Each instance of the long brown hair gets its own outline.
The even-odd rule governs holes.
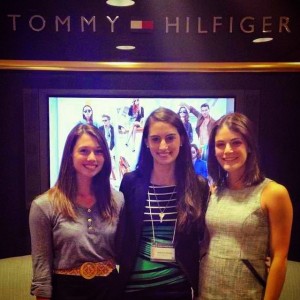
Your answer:
[[[61,213],[65,216],[74,220],[76,219],[76,214],[74,208],[74,203],[77,192],[76,172],[73,165],[73,160],[72,156],[73,150],[77,141],[83,134],[87,134],[96,139],[100,146],[103,152],[104,160],[103,166],[100,172],[93,177],[91,189],[96,199],[96,204],[100,211],[102,217],[111,221],[113,220],[116,213],[116,204],[112,196],[110,184],[111,164],[111,160],[106,140],[98,128],[92,125],[84,124],[77,124],[70,132],[68,136],[64,147],[59,174],[56,184],[48,191],[50,197],[57,212]]]
[[[142,143],[137,165],[137,169],[142,173],[149,178],[153,169],[153,158],[145,142],[149,134],[149,128],[153,122],[162,122],[170,124],[176,128],[181,138],[181,145],[175,165],[175,172],[177,196],[178,228],[181,231],[188,230],[193,223],[199,220],[202,215],[202,210],[207,199],[208,191],[208,187],[206,181],[202,176],[198,177],[195,173],[191,157],[190,143],[186,131],[182,122],[177,114],[171,110],[163,107],[160,107],[152,112],[146,120],[143,132]]]

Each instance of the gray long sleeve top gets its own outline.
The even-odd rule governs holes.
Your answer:
[[[101,217],[96,205],[88,209],[76,206],[78,217],[75,221],[71,221],[54,211],[53,207],[46,193],[33,201],[31,206],[29,220],[32,250],[33,270],[33,276],[31,288],[31,294],[42,297],[51,298],[52,292],[52,278],[53,270],[58,269],[69,269],[78,267],[85,262],[98,262],[115,258],[115,235],[119,219],[110,224]],[[117,204],[119,216],[124,204],[124,198],[122,193],[112,190],[112,194]]]

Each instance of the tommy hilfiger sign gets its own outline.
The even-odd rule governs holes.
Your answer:
[[[286,16],[270,17],[272,16],[263,16],[259,19],[253,16],[246,16],[239,19],[233,17],[213,16],[207,20],[207,18],[199,17],[193,19],[189,17],[182,17],[177,16],[173,17],[165,17],[163,21],[163,27],[158,29],[165,33],[175,32],[176,33],[186,33],[195,32],[199,34],[218,33],[224,33],[224,30],[230,33],[237,31],[247,34],[256,32],[265,33],[291,33],[290,22],[290,18]],[[103,23],[103,17],[99,23],[97,16],[88,17],[82,16],[76,19],[71,16],[48,16],[46,17],[41,15],[23,16],[19,14],[11,14],[6,16],[8,25],[12,31],[17,31],[24,27],[36,32],[44,31],[47,27],[56,32],[60,32],[64,31],[71,32],[74,28],[75,23],[80,24],[79,28],[80,32],[97,32],[97,28]],[[154,30],[154,20],[136,20],[130,20],[129,28],[133,30]],[[109,30],[112,34],[118,29],[120,16],[105,16],[106,21],[110,24]]]
[[[64,6],[58,3],[51,2],[10,0],[6,3],[0,2],[0,59],[110,61],[175,61],[196,62],[225,61],[294,61],[299,60],[294,56],[299,53],[300,37],[298,32],[300,27],[300,19],[297,15],[297,9],[281,0],[282,5],[271,5],[275,1],[267,0],[263,1],[255,0],[250,3],[244,3],[239,7],[231,1],[222,1],[212,0],[208,2],[204,0],[141,0],[137,1],[129,0],[87,0],[83,3],[73,0],[64,1]],[[272,43],[254,44],[254,39],[272,40]],[[127,1],[130,5],[121,7]],[[294,49],[291,53],[286,49]]]

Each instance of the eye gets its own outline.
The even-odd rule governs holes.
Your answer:
[[[244,143],[240,140],[235,140],[231,142],[231,144],[233,147],[237,147],[241,145],[242,144]]]
[[[79,153],[83,155],[88,155],[90,152],[91,151],[86,148],[81,148],[80,150],[79,148]]]
[[[151,138],[150,136],[150,141],[153,143],[160,143],[161,139],[160,137],[156,136],[152,136]]]
[[[174,135],[168,135],[167,137],[166,135],[165,141],[166,139],[166,143],[172,143],[176,138],[176,136]]]
[[[102,155],[103,153],[102,149],[98,149],[94,151],[95,155]]]
[[[225,143],[223,142],[216,142],[215,147],[221,149],[225,148]]]

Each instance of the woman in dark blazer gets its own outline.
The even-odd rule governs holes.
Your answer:
[[[197,290],[199,259],[199,242],[203,225],[204,209],[208,195],[208,184],[204,178],[195,174],[192,163],[187,133],[178,115],[169,109],[159,108],[151,113],[145,123],[141,147],[136,170],[124,175],[120,188],[125,198],[125,223],[123,229],[122,249],[119,260],[120,264],[120,289],[126,292],[119,299],[191,300],[197,294]]]

